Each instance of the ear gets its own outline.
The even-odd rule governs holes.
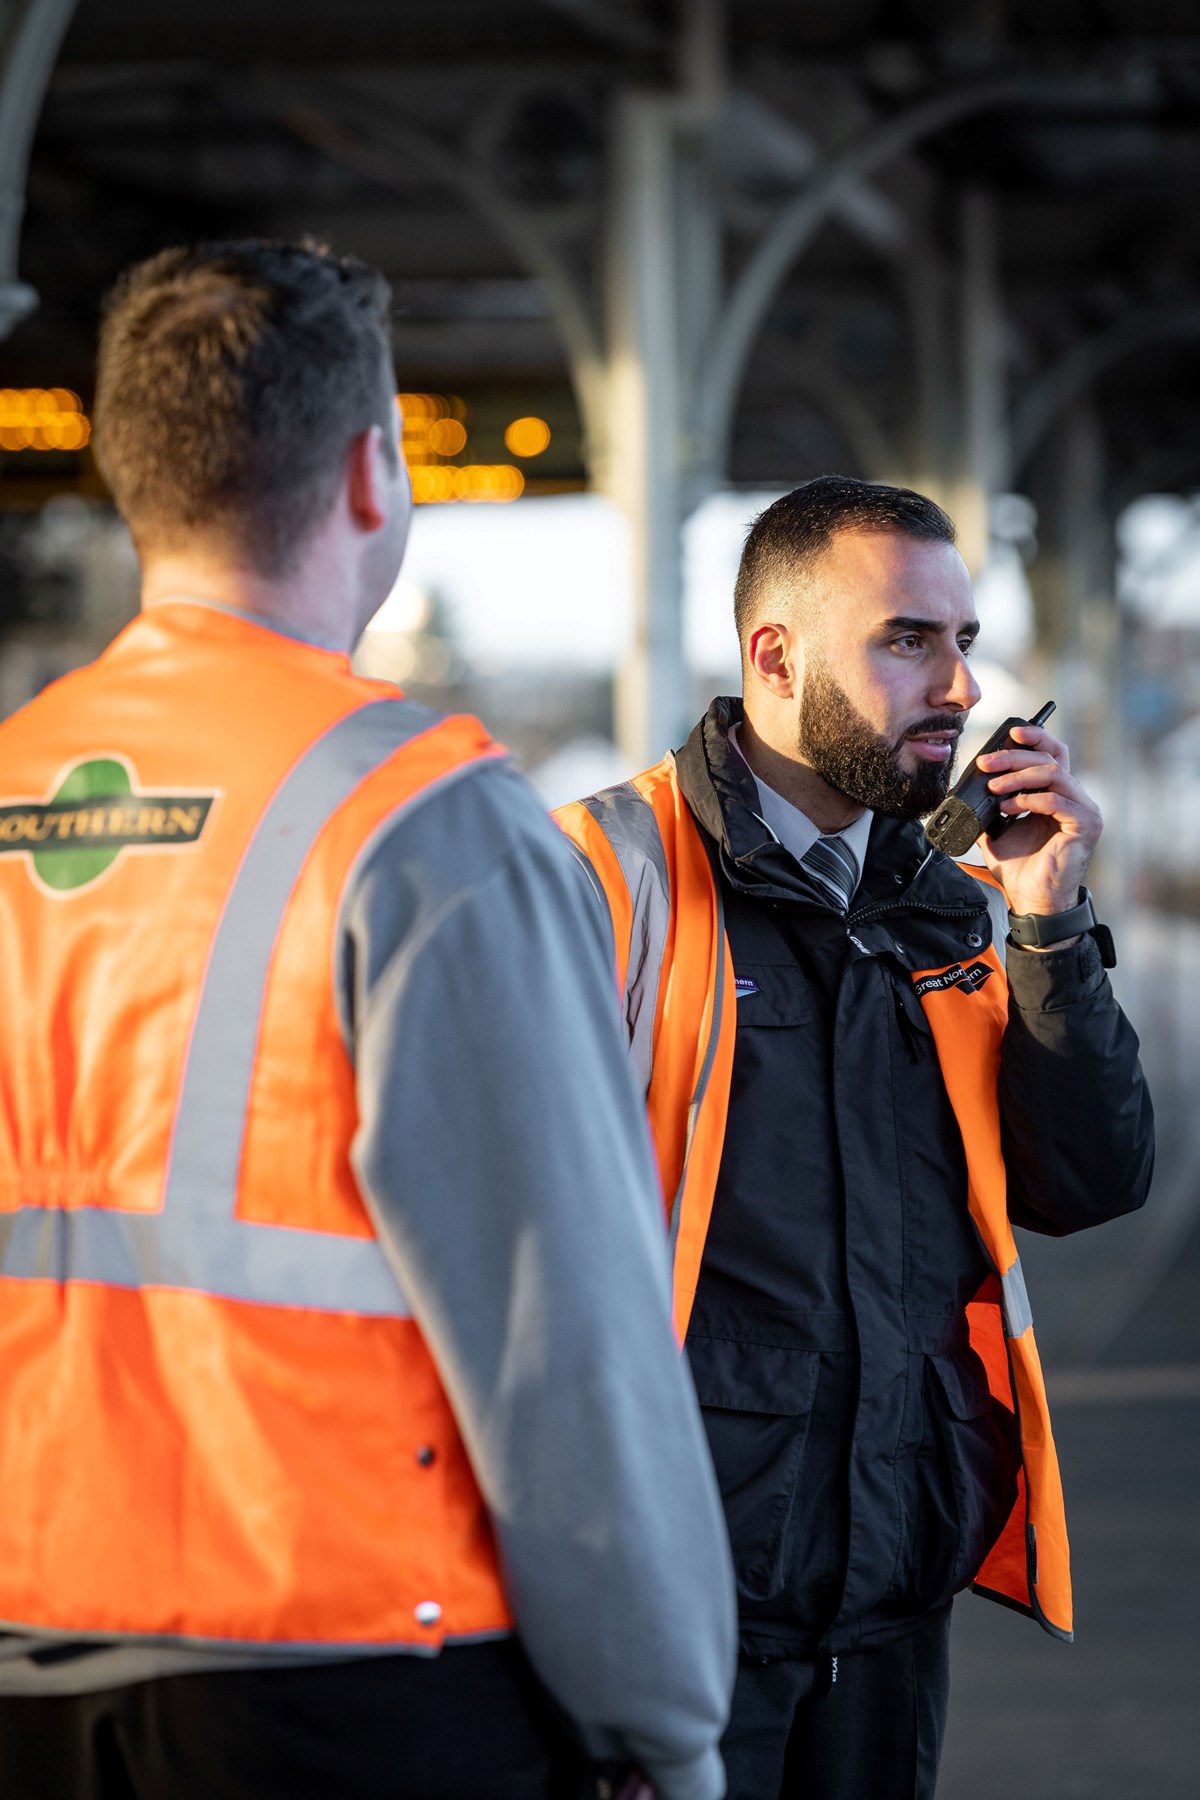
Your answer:
[[[790,627],[778,622],[764,622],[753,629],[746,642],[745,657],[747,670],[773,696],[780,699],[793,699],[798,691],[803,672],[803,652]]]
[[[347,481],[346,496],[349,513],[357,528],[366,534],[378,531],[387,521],[386,499],[387,461],[381,426],[373,425],[353,439],[347,454],[346,471]]]

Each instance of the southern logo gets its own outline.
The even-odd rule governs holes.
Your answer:
[[[0,856],[22,855],[29,858],[38,885],[57,893],[77,891],[97,881],[124,851],[171,851],[197,844],[203,832],[217,792],[170,792],[140,788],[131,764],[117,756],[95,756],[68,766],[56,780],[47,800],[0,800]]]

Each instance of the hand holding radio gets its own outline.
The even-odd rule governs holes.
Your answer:
[[[925,826],[931,841],[951,855],[962,855],[978,837],[986,865],[1004,884],[1013,914],[1055,914],[1074,908],[1103,822],[1099,809],[1071,775],[1067,747],[1044,728],[1054,703],[1047,703],[1031,721],[1005,720]]]
[[[952,857],[963,856],[983,832],[996,839],[1016,822],[1013,814],[1003,814],[1001,796],[990,789],[989,771],[981,765],[995,752],[1019,748],[1017,740],[1009,734],[1015,729],[1043,725],[1055,709],[1055,702],[1049,700],[1029,722],[1011,716],[990,736],[970,766],[926,822],[926,834],[933,844]]]

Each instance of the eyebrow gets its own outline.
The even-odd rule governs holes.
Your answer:
[[[944,634],[948,628],[944,621],[927,619],[909,616],[896,616],[885,621],[884,629],[939,634]],[[978,635],[981,628],[978,620],[970,620],[958,627],[955,632],[956,637],[965,635],[973,641]]]

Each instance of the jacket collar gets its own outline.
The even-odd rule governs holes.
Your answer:
[[[774,843],[769,831],[757,814],[758,796],[751,771],[728,739],[729,730],[743,719],[742,701],[734,697],[717,697],[695,727],[677,758],[680,786],[697,821],[734,863]]]

